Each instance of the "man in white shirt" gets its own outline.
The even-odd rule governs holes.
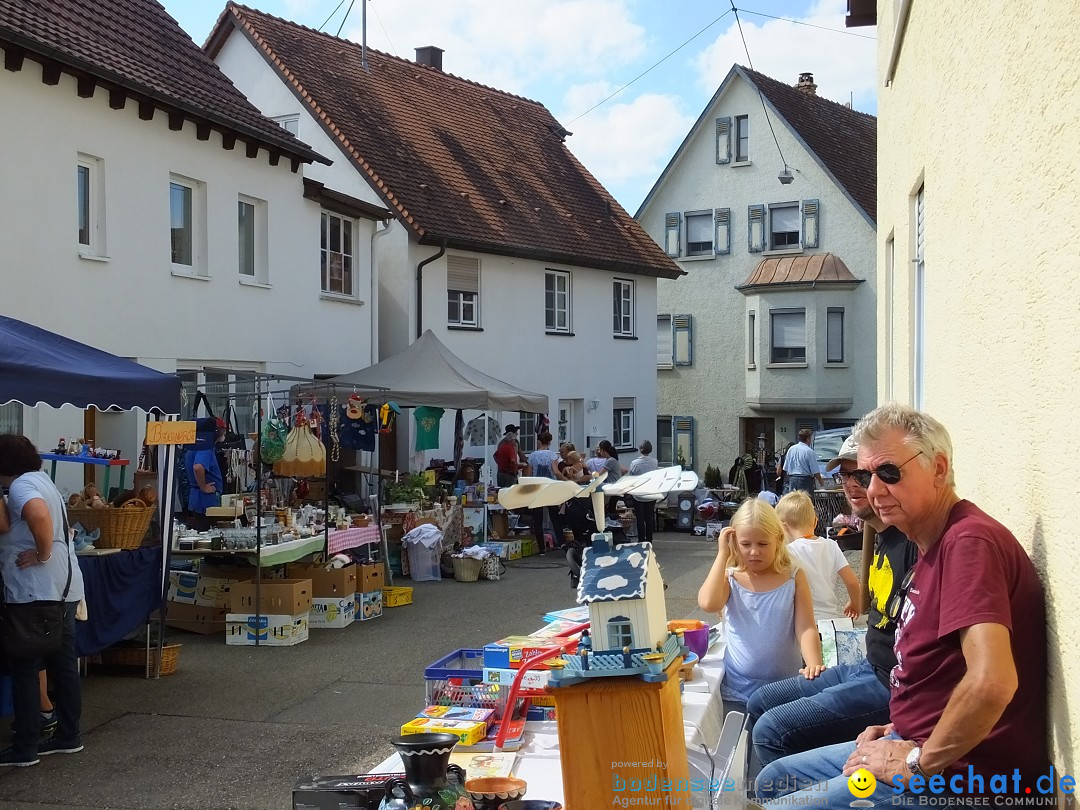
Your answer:
[[[814,485],[823,486],[823,480],[820,474],[816,455],[810,445],[813,434],[812,430],[805,428],[799,431],[798,437],[799,441],[789,449],[785,457],[783,469],[788,475],[789,486],[787,490],[802,490],[812,497],[814,492]]]

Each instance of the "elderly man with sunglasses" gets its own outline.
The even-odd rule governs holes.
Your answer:
[[[851,475],[857,465],[858,442],[850,436],[826,467],[827,473],[836,470],[852,512],[873,530],[873,545],[864,548],[868,572],[864,582],[869,596],[865,659],[860,664],[832,666],[812,681],[799,676],[763,686],[752,695],[748,703],[754,754],[758,765],[765,767],[777,759],[829,744],[851,741],[869,725],[889,723],[890,673],[896,662],[893,650],[896,621],[903,598],[904,579],[916,561],[917,549],[898,528],[884,525],[870,506],[866,491]],[[760,775],[761,782],[781,780],[784,775],[779,768],[769,768]]]
[[[865,800],[872,806],[920,805],[930,796],[939,807],[959,795],[991,797],[995,784],[1014,795],[1031,793],[1048,770],[1045,692],[1046,670],[1045,602],[1033,564],[1013,535],[1002,525],[955,493],[951,439],[943,425],[928,415],[893,403],[868,414],[855,428],[859,466],[851,475],[866,490],[871,506],[885,524],[901,529],[920,549],[899,618],[895,644],[897,663],[890,675],[890,724],[869,726],[854,742],[829,746],[789,757],[772,764],[795,776],[800,792],[783,796],[777,804],[805,802],[838,809],[852,806],[848,777],[860,770],[870,771],[877,786]],[[791,790],[791,786],[770,786],[758,796],[771,799]]]

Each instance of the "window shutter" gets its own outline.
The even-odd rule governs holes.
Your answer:
[[[802,200],[802,248],[819,248],[819,199],[814,199]]]
[[[690,469],[694,468],[694,447],[695,443],[694,428],[694,418],[690,416],[673,416],[674,463],[679,463],[680,454],[684,462],[684,467]]]
[[[447,257],[447,289],[453,291],[469,293],[478,293],[479,260],[474,258],[451,255]]]
[[[667,255],[671,257],[679,257],[681,249],[681,214],[677,212],[665,214],[665,240],[664,245]]]
[[[730,208],[715,209],[714,218],[715,225],[714,246],[714,251],[716,255],[727,255],[731,253],[731,233]]]
[[[765,248],[765,205],[750,205],[748,208],[748,252],[753,253],[762,252]]]
[[[633,410],[635,406],[635,397],[613,397],[613,410]]]
[[[716,118],[716,164],[727,164],[731,162],[731,117]]]
[[[677,314],[672,317],[674,348],[674,365],[679,366],[691,366],[693,361],[692,338],[692,314]]]
[[[673,368],[673,346],[672,315],[657,315],[657,368],[664,369]]]

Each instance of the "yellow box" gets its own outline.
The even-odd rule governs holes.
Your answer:
[[[487,733],[487,724],[483,722],[457,721],[433,718],[420,717],[410,721],[401,727],[401,735],[406,735],[426,733],[447,733],[456,736],[462,745],[471,745],[484,739]]]
[[[412,604],[413,600],[413,587],[382,587],[383,599],[383,607],[388,608]]]

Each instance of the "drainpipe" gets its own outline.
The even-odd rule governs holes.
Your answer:
[[[416,338],[418,339],[422,336],[423,328],[422,316],[423,312],[422,303],[423,288],[422,284],[423,280],[423,268],[428,264],[442,257],[446,252],[445,242],[439,247],[439,251],[434,255],[418,263],[416,270]]]
[[[378,335],[379,267],[376,243],[389,232],[391,225],[391,220],[382,220],[382,229],[377,226],[370,242],[370,252],[371,284],[369,313],[370,321],[370,366],[378,363]]]

